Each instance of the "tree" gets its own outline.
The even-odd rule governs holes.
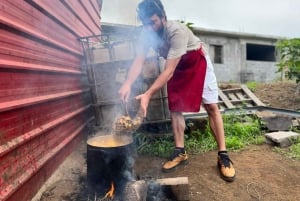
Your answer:
[[[193,28],[194,23],[190,22],[185,22],[184,20],[180,20],[181,23],[186,25],[193,33],[194,31],[194,26]]]
[[[280,54],[280,60],[278,64],[277,64],[279,73],[280,72],[287,72],[288,79],[295,79],[299,86],[300,82],[300,38],[295,38],[293,39],[289,39],[279,40],[276,45],[276,47]]]

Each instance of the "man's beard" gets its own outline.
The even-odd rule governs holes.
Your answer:
[[[158,36],[161,37],[163,36],[165,26],[163,22],[162,21],[161,19],[161,25],[159,29],[157,31]]]

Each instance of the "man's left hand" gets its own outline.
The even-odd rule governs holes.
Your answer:
[[[145,116],[146,118],[147,112],[147,110],[151,96],[146,93],[139,95],[135,97],[137,99],[135,100],[140,100],[140,108],[142,112],[144,118]]]

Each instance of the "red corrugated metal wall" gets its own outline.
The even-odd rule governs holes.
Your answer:
[[[99,16],[102,0],[0,0],[0,7],[0,201],[21,201],[30,200],[41,186],[82,138],[84,129],[87,123],[93,119],[93,115],[89,101],[89,88],[87,84],[87,75],[81,67],[83,60],[83,52],[78,38],[81,37],[100,34],[100,14]]]

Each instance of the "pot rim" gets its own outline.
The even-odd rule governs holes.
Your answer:
[[[110,134],[108,135],[103,135],[95,136],[91,138],[88,139],[86,143],[89,146],[97,148],[114,148],[123,147],[129,145],[133,143],[133,139],[131,135],[120,135]],[[106,142],[112,142],[110,141],[114,141],[115,144],[112,146],[105,145],[109,143]]]

